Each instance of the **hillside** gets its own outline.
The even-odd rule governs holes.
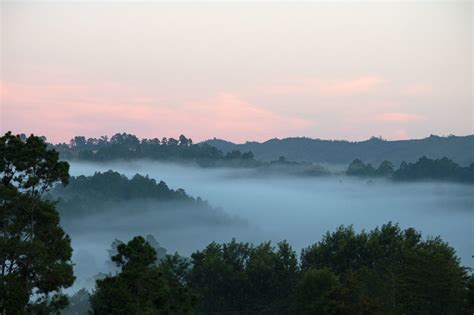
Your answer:
[[[182,189],[170,189],[164,181],[158,182],[151,178],[137,174],[130,179],[120,173],[109,170],[103,173],[97,172],[91,176],[85,176],[71,177],[68,186],[56,186],[46,198],[50,200],[58,200],[58,206],[63,226],[70,231],[77,231],[77,229],[87,229],[93,226],[105,224],[109,226],[115,222],[125,218],[126,226],[132,228],[134,224],[139,224],[139,220],[135,222],[133,218],[145,217],[148,223],[162,228],[169,227],[174,228],[185,225],[224,226],[243,223],[229,216],[220,208],[214,208],[206,201],[199,197],[195,198],[189,195]],[[93,218],[94,223],[89,223],[85,226],[80,227],[78,219],[86,219]]]
[[[356,158],[358,158],[370,163],[377,164],[385,160],[393,161],[398,166],[402,161],[415,162],[421,156],[426,156],[433,159],[447,157],[464,166],[474,162],[474,135],[464,136],[453,136],[443,137],[433,135],[423,139],[388,141],[377,138],[372,138],[368,140],[359,142],[339,141],[303,138],[272,139],[262,143],[256,142],[247,142],[243,144],[238,144],[218,139],[209,140],[204,142],[226,153],[232,150],[251,151],[258,160],[274,160],[283,155],[289,160],[336,164],[347,164]]]

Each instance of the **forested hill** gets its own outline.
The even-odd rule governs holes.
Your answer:
[[[114,171],[110,170],[104,173],[98,172],[91,176],[79,176],[70,178],[69,183],[66,187],[56,186],[52,193],[63,198],[68,199],[75,197],[80,197],[102,201],[111,201],[109,200],[121,201],[137,199],[152,199],[162,201],[195,201],[194,197],[188,196],[183,189],[174,190],[169,188],[166,183],[162,181],[158,182],[154,179],[138,174],[129,179],[124,175]],[[196,200],[203,201],[199,197]]]
[[[256,142],[247,142],[243,144],[239,144],[217,139],[209,140],[204,142],[226,153],[233,150],[252,151],[256,159],[263,160],[274,160],[281,156],[285,156],[288,160],[340,164],[347,164],[357,158],[373,164],[378,164],[384,160],[390,160],[397,166],[403,161],[414,162],[422,156],[434,159],[445,157],[449,158],[459,164],[466,166],[474,161],[474,135],[464,136],[453,136],[443,137],[433,135],[423,139],[410,140],[388,141],[377,138],[372,138],[368,140],[359,142],[339,141],[303,138],[272,139],[262,143]]]
[[[71,177],[67,186],[55,186],[46,198],[52,200],[59,199],[58,206],[62,222],[70,231],[77,226],[77,218],[84,218],[101,214],[111,215],[116,218],[134,216],[143,216],[150,222],[154,222],[161,227],[165,226],[184,225],[186,218],[192,217],[192,225],[221,225],[236,224],[242,222],[228,216],[222,209],[213,207],[206,201],[199,197],[195,198],[189,195],[182,189],[170,189],[164,181],[158,182],[151,178],[137,174],[130,179],[119,173],[110,170],[103,173],[97,172],[91,176],[83,176]],[[94,217],[96,222],[101,221]],[[109,220],[107,224],[112,224]]]

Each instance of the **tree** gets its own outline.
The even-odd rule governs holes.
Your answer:
[[[300,314],[337,314],[336,308],[338,307],[337,295],[340,288],[340,284],[335,274],[327,268],[321,269],[309,269],[304,272],[296,288],[296,292],[294,298],[294,312]]]
[[[298,278],[298,269],[296,255],[287,242],[280,242],[276,248],[271,246],[270,242],[263,243],[255,247],[247,243],[239,243],[234,240],[225,244],[210,243],[203,251],[194,252],[191,256],[191,268],[187,277],[189,287],[195,292],[198,300],[198,310],[205,314],[288,314],[290,303],[290,298]]]
[[[191,255],[191,260],[192,268],[189,273],[188,278],[190,288],[195,292],[198,298],[198,310],[203,313],[217,313],[229,312],[242,313],[247,302],[248,298],[248,292],[246,292],[245,265],[249,257],[250,245],[245,243],[238,243],[234,240],[227,244],[210,243],[203,251],[197,251]]]
[[[359,159],[354,159],[350,164],[346,172],[347,175],[357,175],[355,176],[365,175],[366,173],[366,165]]]
[[[2,236],[0,244],[0,314],[34,313],[43,314],[57,311],[67,305],[67,297],[61,293],[61,289],[71,286],[74,280],[71,258],[72,250],[69,238],[59,225],[59,216],[53,203],[41,199],[44,193],[56,184],[67,184],[69,176],[68,172],[69,166],[66,162],[59,161],[58,154],[55,150],[48,150],[44,140],[32,135],[25,140],[8,132],[0,138],[0,203],[1,207],[0,232]]]
[[[91,298],[91,306],[94,314],[155,314],[159,313],[180,314],[186,314],[193,313],[193,309],[191,303],[192,299],[181,298],[179,303],[175,303],[177,300],[161,270],[156,264],[156,252],[153,248],[143,237],[137,236],[126,244],[121,244],[117,246],[117,254],[111,258],[122,271],[114,276],[109,276],[101,280],[97,280],[96,289]]]
[[[90,294],[87,290],[83,288],[70,297],[69,305],[63,310],[62,309],[61,315],[70,315],[89,314],[90,308]]]
[[[169,138],[167,144],[169,146],[170,146],[174,147],[179,145],[179,141],[173,138]]]
[[[394,169],[393,163],[387,160],[384,160],[379,166],[377,170],[376,169],[376,174],[379,176],[383,176],[385,177],[392,176]]]
[[[181,146],[185,146],[185,147],[189,145],[189,141],[184,135],[180,135],[179,138],[179,145]]]
[[[80,150],[85,148],[87,144],[86,138],[83,136],[75,136],[70,142],[70,146],[75,149]]]
[[[248,152],[242,154],[241,159],[244,160],[252,160],[254,159],[254,155],[252,151],[248,151]]]
[[[335,233],[327,233],[321,242],[302,251],[301,261],[303,270],[328,268],[337,276],[344,289],[338,296],[339,304],[347,308],[337,307],[344,313],[364,313],[371,312],[397,314],[415,313],[420,314],[458,314],[463,313],[467,293],[468,281],[466,268],[462,267],[452,248],[438,238],[423,240],[420,233],[412,229],[401,230],[397,224],[388,223],[370,232],[355,233],[352,227],[340,227]]]
[[[231,160],[234,159],[241,159],[242,155],[241,151],[237,150],[232,150],[234,151],[229,152],[225,155],[225,159]]]
[[[278,243],[277,249],[271,246],[270,242],[263,243],[251,250],[245,270],[245,274],[248,281],[248,292],[250,293],[249,304],[251,311],[262,314],[286,314],[290,305],[290,298],[297,280],[298,271],[296,255],[287,241]]]

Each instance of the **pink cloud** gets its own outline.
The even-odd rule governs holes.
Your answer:
[[[394,135],[394,139],[400,140],[404,140],[408,139],[408,134],[406,130],[404,129],[399,129],[395,131]]]
[[[420,116],[413,114],[401,112],[391,112],[389,113],[384,113],[378,116],[377,119],[378,120],[386,122],[398,122],[402,123],[418,121],[424,119]]]
[[[264,87],[262,90],[263,93],[273,95],[286,95],[308,93],[312,93],[325,96],[339,96],[364,93],[370,92],[383,85],[387,80],[377,76],[364,76],[352,79],[328,80],[309,78],[295,80],[285,85],[277,85]]]
[[[307,119],[282,115],[246,101],[232,93],[220,93],[212,97],[185,102],[177,105],[168,103],[153,95],[149,95],[150,91],[138,91],[115,86],[43,85],[44,86],[3,84],[1,89],[2,119],[0,126],[3,132],[7,130],[45,135],[52,141],[67,141],[74,135],[96,136],[123,131],[134,133],[141,137],[170,136],[176,137],[181,133],[187,134],[197,140],[220,137],[236,141],[242,141],[251,139],[264,140],[277,136],[298,135],[314,124]]]
[[[260,107],[250,103],[240,98],[236,95],[227,93],[221,93],[217,96],[207,100],[189,103],[184,106],[184,110],[192,114],[187,117],[197,117],[202,118],[202,113],[204,113],[210,123],[219,135],[223,135],[235,138],[235,134],[239,134],[239,141],[257,138],[260,139],[266,139],[287,134],[302,132],[307,128],[314,124],[310,121],[302,118],[286,116]]]
[[[430,94],[434,91],[432,85],[425,83],[412,83],[401,88],[400,92],[402,95],[413,96],[425,96]]]

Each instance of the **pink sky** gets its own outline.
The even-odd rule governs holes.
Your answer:
[[[388,139],[420,138],[433,134],[472,134],[472,5],[468,3],[445,4],[254,4],[196,5],[190,4],[64,3],[2,2],[0,102],[0,130],[44,135],[52,142],[67,141],[76,134],[96,137],[125,131],[144,137],[176,137],[183,133],[197,141],[216,137],[238,142],[297,136],[332,139],[364,140],[372,136],[381,136]]]

